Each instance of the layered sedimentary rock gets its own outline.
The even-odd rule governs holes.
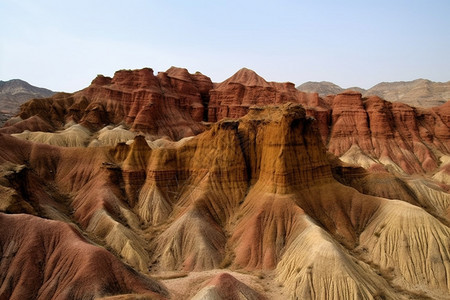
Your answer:
[[[391,103],[376,97],[372,97],[365,99],[358,93],[346,93],[329,98],[332,104],[332,127],[328,144],[329,151],[338,156],[349,157],[345,160],[349,162],[360,159],[364,156],[373,160],[373,163],[367,162],[367,167],[379,163],[394,171],[410,173],[421,173],[435,171],[439,164],[439,156],[448,153],[450,149],[450,129],[448,121],[449,114],[448,105],[429,110],[417,109],[401,103]]]
[[[449,138],[450,128],[448,122],[449,115],[448,103],[440,107],[429,109],[416,108],[400,103],[391,103],[375,96],[364,98],[357,92],[345,92],[335,96],[331,95],[321,99],[315,94],[309,94],[296,91],[291,84],[267,82],[251,70],[243,69],[211,90],[211,100],[209,106],[209,120],[213,121],[225,118],[236,118],[246,114],[252,105],[260,105],[289,102],[300,103],[306,107],[308,115],[312,116],[318,120],[318,127],[323,140],[327,147],[333,154],[341,156],[351,149],[361,149],[363,154],[374,160],[374,164],[381,164],[395,171],[410,173],[422,173],[435,171],[440,163],[439,159],[441,155],[449,153]]]
[[[56,129],[46,121],[36,115],[34,115],[24,120],[19,117],[15,117],[8,120],[5,124],[3,128],[0,128],[0,132],[9,134],[16,133],[21,133],[25,131],[34,131],[51,132]]]
[[[92,81],[90,86],[78,92],[71,94],[60,93],[51,98],[43,99],[34,99],[22,106],[20,116],[23,120],[36,115],[57,128],[71,121],[83,124],[92,130],[98,130],[107,125],[123,123],[137,131],[161,136],[165,135],[175,139],[199,133],[205,128],[198,123],[204,119],[205,105],[209,99],[209,91],[212,87],[212,83],[209,78],[199,73],[189,74],[186,69],[172,68],[164,72],[160,72],[156,77],[151,69],[117,71],[113,78],[100,75]]]
[[[59,251],[59,243],[74,248],[72,240],[100,256],[99,261],[116,266],[104,281],[93,281],[92,287],[75,284],[76,298],[117,295],[124,299],[147,293],[149,297],[207,297],[288,298],[322,299],[327,298],[371,299],[384,298],[442,298],[449,293],[450,198],[445,184],[449,152],[450,114],[448,105],[430,109],[420,109],[397,103],[392,104],[377,97],[363,98],[360,93],[350,92],[324,98],[296,91],[291,85],[267,82],[252,71],[244,69],[225,82],[214,86],[205,75],[188,73],[185,69],[172,68],[155,76],[150,69],[117,72],[114,78],[98,76],[86,90],[71,94],[60,94],[48,99],[33,100],[22,107],[21,117],[13,120],[0,132],[0,211],[16,216],[0,214],[1,222],[12,217],[37,224],[31,241],[23,241],[29,225],[8,232],[0,241],[22,241],[17,251],[25,251],[30,245],[40,258]],[[12,292],[27,289],[24,280],[3,281],[0,297],[11,297]],[[21,260],[14,260],[10,254],[1,256],[0,266],[9,270],[21,270]],[[78,261],[70,265],[62,262],[54,263],[69,275]],[[64,290],[66,280],[54,279],[52,291]],[[167,291],[148,277],[163,278],[168,285]],[[177,284],[186,276],[191,286],[178,289]],[[103,265],[93,264],[86,272],[101,272]],[[204,273],[202,281],[191,279],[191,274]],[[0,251],[7,254],[11,246],[8,242]],[[280,103],[276,106],[257,106],[262,103]],[[43,249],[32,243],[44,241]],[[215,269],[233,272],[233,277]],[[75,260],[84,258],[66,253]],[[43,286],[36,283],[34,289],[39,291]],[[201,122],[220,120],[212,124]],[[130,288],[129,282],[138,282]]]
[[[0,184],[10,197],[2,199],[3,211],[30,213],[73,224],[90,239],[106,247],[117,257],[141,273],[161,275],[171,271],[186,272],[225,268],[250,272],[275,272],[274,281],[288,297],[317,299],[337,297],[360,299],[413,297],[421,294],[436,298],[449,293],[449,249],[450,235],[447,227],[449,200],[444,191],[432,186],[425,192],[420,184],[402,180],[389,173],[372,175],[365,169],[347,165],[327,154],[316,120],[307,116],[307,111],[301,105],[288,104],[276,107],[253,107],[243,119],[218,121],[202,134],[175,142],[149,142],[139,134],[129,143],[121,142],[113,146],[71,148],[26,141],[4,134],[0,135],[0,161],[3,178]],[[248,293],[252,297],[259,297],[254,285],[246,287],[228,277],[223,276],[197,293],[198,297],[224,294],[221,286],[232,284],[239,289],[226,291],[236,295]],[[343,130],[355,124],[362,135],[368,135],[359,114],[351,115],[344,106],[335,116],[344,119]],[[392,245],[399,231],[404,242],[398,249]],[[12,268],[17,264],[2,257],[2,263]],[[371,186],[376,180],[385,184],[386,189]],[[110,293],[141,293],[117,289]],[[23,283],[13,283],[13,289],[23,289]],[[351,94],[357,104],[359,94]],[[48,230],[49,238],[56,234]]]
[[[34,216],[18,214],[10,215],[0,213],[0,225],[2,229],[0,233],[0,252],[2,256],[0,263],[0,298],[6,299],[84,299],[118,294],[131,293],[146,295],[154,299],[166,299],[169,295],[167,291],[162,285],[131,270],[105,249],[88,243],[74,227],[62,222],[47,220]]]
[[[211,97],[208,109],[208,121],[214,122],[226,118],[238,118],[244,116],[248,111],[249,107],[256,105],[264,105],[286,103],[288,102],[299,103],[306,105],[311,105],[319,103],[319,98],[317,94],[311,94],[303,93],[295,89],[294,84],[289,82],[284,83],[268,82],[251,70],[243,68],[231,77],[214,87],[210,92]]]
[[[191,74],[185,69],[173,67],[155,76],[151,69],[117,71],[113,78],[98,76],[89,87],[73,94],[61,93],[46,99],[35,99],[21,106],[20,120],[10,122],[0,131],[6,133],[21,133],[25,130],[61,133],[70,124],[79,123],[89,129],[92,135],[84,144],[95,146],[106,144],[97,138],[107,125],[111,128],[118,126],[133,133],[123,135],[122,141],[137,133],[141,133],[152,139],[165,136],[176,140],[197,134],[206,129],[202,121],[214,122],[226,118],[239,118],[245,115],[252,106],[257,106],[290,102],[302,104],[306,109],[307,115],[315,118],[323,141],[329,151],[349,162],[362,162],[367,169],[382,166],[393,172],[416,173],[440,172],[435,178],[445,183],[448,176],[447,168],[441,167],[441,157],[450,154],[449,103],[430,109],[416,108],[400,103],[391,103],[375,96],[363,97],[357,92],[346,92],[321,98],[317,94],[300,92],[290,83],[268,82],[254,72],[244,68],[225,81],[214,85],[209,78],[199,73]],[[23,138],[37,140],[27,134]],[[67,141],[61,144],[73,145]],[[46,140],[41,136],[39,140]]]

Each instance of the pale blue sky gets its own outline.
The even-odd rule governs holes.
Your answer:
[[[250,1],[220,0],[164,1],[112,0],[108,1],[0,0],[0,80],[19,78],[36,85],[59,91],[72,92],[86,87],[97,74],[112,76],[116,70],[150,67],[156,72],[166,70],[171,66],[185,67],[191,72],[200,71],[216,82],[221,82],[243,67],[251,68],[269,81],[291,81],[297,85],[307,81],[331,81],[343,87],[357,86],[368,88],[382,81],[398,81],[425,78],[436,81],[450,81],[450,0],[442,0],[314,1]]]

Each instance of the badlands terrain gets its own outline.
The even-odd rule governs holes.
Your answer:
[[[268,82],[251,70],[243,69],[219,84],[199,72],[192,74],[185,69],[173,67],[156,75],[150,68],[117,71],[113,77],[97,76],[87,88],[74,93],[58,93],[49,98],[33,99],[23,104],[18,115],[10,119],[0,130],[0,299],[369,299],[450,299],[450,101],[435,107],[415,107],[399,102],[389,102],[378,96],[363,96],[358,90],[323,96],[299,91],[292,83]]]

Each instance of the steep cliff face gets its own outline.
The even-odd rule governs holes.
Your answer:
[[[21,118],[14,119],[0,134],[0,211],[13,215],[0,214],[2,224],[13,229],[0,236],[1,267],[10,277],[0,282],[0,298],[21,295],[28,286],[21,273],[32,279],[33,291],[49,297],[65,292],[67,286],[75,295],[135,297],[129,293],[147,294],[147,297],[214,297],[285,298],[323,299],[328,298],[365,299],[440,298],[450,292],[450,253],[447,246],[450,242],[450,198],[447,185],[434,182],[447,180],[450,146],[450,105],[424,110],[350,92],[324,98],[296,91],[291,85],[267,82],[252,71],[243,69],[226,81],[213,87],[209,78],[200,74],[190,74],[184,69],[172,68],[155,76],[150,69],[117,72],[114,78],[98,76],[88,88],[74,94],[57,94],[53,98],[32,100],[22,107]],[[145,276],[161,277],[168,285],[168,292],[159,284]],[[19,257],[30,249],[37,253],[32,261]],[[112,265],[116,271],[102,277],[105,265]],[[57,253],[59,258],[48,262],[49,253]],[[199,122],[208,119],[221,121],[210,124]],[[214,269],[223,269],[234,273],[230,276]],[[48,280],[49,289],[36,283]],[[69,248],[79,249],[83,255],[70,252]],[[99,261],[82,268],[84,261]],[[17,226],[22,218],[28,226]],[[182,293],[176,282],[185,284]],[[23,238],[27,234],[37,237],[29,240]],[[89,286],[81,278],[89,278]],[[202,274],[203,281],[194,278]]]
[[[414,108],[402,103],[391,103],[376,97],[363,98],[357,93],[347,93],[332,97],[332,127],[328,145],[329,151],[338,156],[342,156],[346,162],[356,162],[364,156],[374,162],[367,165],[369,167],[378,163],[396,172],[417,173],[423,173],[435,171],[440,163],[439,159],[441,155],[448,153],[450,149],[450,140],[448,136],[450,129],[447,121],[449,112],[446,105],[433,109],[422,109]]]
[[[238,118],[244,116],[248,111],[249,107],[255,105],[262,106],[260,105],[280,104],[290,102],[307,105],[320,102],[317,94],[309,94],[300,92],[296,90],[294,84],[288,82],[284,83],[268,82],[251,70],[244,68],[236,73],[231,77],[219,84],[213,89],[210,92],[211,97],[208,109],[208,120],[214,122],[226,118]]]
[[[23,105],[19,115],[23,120],[36,115],[47,121],[56,128],[60,127],[70,121],[83,124],[92,130],[98,130],[109,124],[118,124],[123,123],[129,126],[132,130],[160,136],[166,135],[174,139],[197,134],[205,129],[199,123],[204,119],[205,107],[209,100],[209,91],[212,87],[212,83],[209,78],[199,73],[189,74],[186,70],[173,67],[165,72],[160,72],[156,77],[151,69],[147,68],[139,70],[125,70],[117,71],[112,79],[101,75],[94,79],[89,87],[73,94],[58,94],[51,98],[43,99],[34,99]],[[26,128],[31,130],[39,128]]]
[[[114,146],[69,148],[24,141],[5,134],[0,135],[1,188],[11,196],[2,199],[3,211],[30,213],[73,224],[90,239],[102,245],[139,272],[161,276],[167,272],[198,272],[220,268],[245,271],[250,274],[272,274],[272,281],[285,285],[277,288],[290,297],[318,299],[338,297],[371,299],[381,295],[392,299],[422,294],[435,298],[450,291],[447,279],[450,275],[449,254],[450,231],[447,226],[450,200],[442,189],[429,184],[426,193],[418,182],[404,181],[392,175],[373,177],[370,172],[346,165],[327,154],[314,119],[307,116],[307,111],[301,105],[287,104],[282,106],[251,108],[247,115],[237,120],[224,120],[216,123],[200,135],[175,142],[147,142],[143,136],[136,136],[130,143],[119,143]],[[228,293],[247,293],[259,298],[259,284],[244,285],[228,277],[220,278],[197,292],[197,296],[227,293],[220,286],[226,283],[235,286]],[[365,128],[348,111],[356,106],[337,110],[336,117]],[[23,288],[23,283],[15,281],[11,288],[1,290],[3,295]],[[2,258],[2,264],[13,269],[20,268],[16,261]],[[390,247],[400,231],[403,243],[397,247]],[[166,297],[165,290],[154,288],[149,291]],[[49,230],[45,233],[51,240],[56,234]],[[130,293],[117,288],[111,294]],[[134,287],[132,293],[147,293]],[[383,183],[385,188],[377,188],[376,181]],[[10,233],[21,240],[21,235],[15,231]],[[351,94],[356,102],[360,96]],[[34,217],[39,222],[51,222]],[[355,109],[364,109],[363,103]],[[48,250],[37,249],[38,254]],[[340,102],[348,96],[342,94]],[[423,236],[427,243],[419,242]]]
[[[288,83],[281,83],[267,82],[252,71],[247,69],[242,69],[225,81],[219,84],[210,92],[211,96],[208,115],[210,120],[214,121],[224,118],[237,118],[247,113],[250,106],[289,102],[300,103],[305,106],[307,114],[318,120],[317,125],[323,141],[330,152],[338,156],[342,156],[346,154],[345,159],[350,162],[363,159],[357,155],[359,149],[363,155],[374,162],[367,167],[373,165],[382,165],[394,171],[409,173],[424,173],[436,171],[439,165],[441,155],[449,153],[449,147],[448,104],[430,109],[414,108],[402,103],[392,103],[375,96],[364,98],[357,92],[346,92],[336,95],[331,95],[322,99],[315,94],[309,94],[296,91],[294,87]]]
[[[450,152],[449,104],[429,109],[411,107],[405,104],[388,102],[376,96],[365,98],[358,92],[346,92],[321,98],[317,94],[300,92],[290,83],[268,82],[254,72],[244,68],[225,81],[214,85],[209,78],[199,73],[191,74],[185,69],[173,67],[155,76],[151,69],[117,71],[113,78],[98,76],[88,88],[73,94],[58,94],[51,98],[33,100],[23,105],[19,119],[13,120],[0,130],[5,133],[20,133],[24,131],[58,131],[59,135],[67,136],[67,132],[62,132],[62,127],[75,122],[87,127],[91,134],[85,138],[79,138],[79,145],[105,145],[97,137],[104,133],[106,125],[113,126],[121,125],[123,129],[146,135],[148,139],[165,136],[176,140],[202,132],[205,128],[203,121],[215,122],[227,118],[237,119],[247,114],[252,106],[281,104],[289,102],[303,104],[308,116],[314,117],[322,140],[330,152],[350,163],[362,163],[367,168],[386,168],[390,171],[409,174],[420,173],[440,173],[435,177],[446,183],[447,170],[441,163],[441,158]],[[57,141],[41,134],[26,134],[19,136],[29,140],[55,143],[59,145],[74,145],[72,141]],[[120,137],[110,139],[126,141],[123,137],[134,135],[125,133]]]

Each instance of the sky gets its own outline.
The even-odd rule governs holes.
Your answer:
[[[298,85],[307,81],[330,81],[345,88],[355,86],[368,88],[380,82],[407,81],[422,78],[443,82],[450,81],[450,0],[416,0],[302,1],[266,1],[200,0],[183,1],[167,0],[129,0],[125,1],[69,0],[0,0],[0,80],[22,79],[33,85],[58,91],[73,92],[87,87],[97,74],[112,76],[116,70],[149,67],[156,73],[174,66],[187,68],[191,73],[199,71],[208,76],[215,82],[222,82],[243,67],[250,68],[269,81],[292,82]]]

